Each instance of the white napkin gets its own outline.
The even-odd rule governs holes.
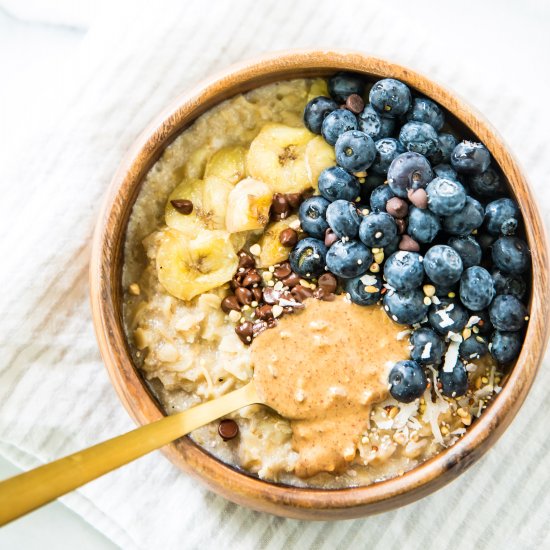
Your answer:
[[[35,103],[21,110],[21,130],[2,136],[3,165],[0,219],[2,369],[0,373],[0,454],[25,467],[35,466],[131,429],[133,425],[111,387],[96,346],[88,303],[88,265],[91,235],[102,197],[120,160],[142,129],[173,97],[215,70],[264,51],[312,46],[356,48],[406,64],[450,86],[487,116],[505,137],[530,178],[545,219],[550,215],[550,168],[548,80],[548,7],[542,2],[525,0],[517,11],[498,2],[452,4],[442,8],[441,2],[362,2],[212,0],[208,2],[114,3],[93,16],[91,27],[58,86],[37,81]],[[281,519],[240,507],[210,493],[156,452],[91,483],[62,500],[122,548],[346,548],[356,546],[388,550],[403,548],[540,548],[550,546],[549,399],[550,374],[547,360],[520,414],[500,441],[484,458],[450,486],[406,508],[362,520],[318,523]]]

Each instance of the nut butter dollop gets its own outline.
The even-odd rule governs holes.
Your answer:
[[[292,446],[299,456],[295,468],[295,475],[305,478],[321,472],[342,473],[356,455],[359,438],[368,426],[371,405],[388,397],[388,373],[395,362],[410,358],[406,339],[398,341],[397,336],[404,328],[394,323],[379,306],[357,306],[340,296],[332,302],[308,299],[303,310],[283,317],[276,327],[265,331],[254,340],[251,347],[255,384],[263,402],[291,421],[293,433]]]

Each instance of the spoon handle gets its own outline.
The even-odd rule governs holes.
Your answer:
[[[50,463],[0,482],[0,526],[5,524],[41,506],[94,479],[134,460],[183,436],[197,428],[238,409],[259,402],[254,383],[250,382],[243,387],[214,400],[206,402],[184,411],[164,418]]]

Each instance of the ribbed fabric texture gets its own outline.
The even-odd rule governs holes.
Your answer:
[[[548,18],[548,8],[528,0],[514,18],[497,3],[381,2],[276,1],[256,2],[246,0],[126,3],[109,6],[98,14],[67,72],[63,88],[38,87],[34,115],[2,143],[6,156],[0,205],[0,286],[1,292],[0,453],[26,467],[35,466],[133,428],[110,383],[96,347],[88,301],[88,265],[92,232],[102,197],[120,160],[142,129],[172,98],[213,71],[262,52],[298,47],[341,47],[361,50],[406,64],[455,89],[489,119],[506,139],[529,175],[545,219],[550,217],[550,161],[547,67],[549,60],[548,36],[535,36],[520,66],[517,56],[510,56],[514,29],[539,16]],[[443,550],[481,548],[550,548],[550,399],[550,365],[546,361],[521,412],[500,441],[483,459],[452,484],[428,498],[393,512],[361,520],[332,522],[302,522],[251,512],[210,493],[155,452],[66,496],[64,501],[121,547],[131,549],[214,548],[218,549],[345,548]]]

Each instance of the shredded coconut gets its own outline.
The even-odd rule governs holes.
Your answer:
[[[443,367],[443,372],[452,372],[458,360],[459,342],[452,340],[449,344],[448,348],[445,355],[445,359]]]

